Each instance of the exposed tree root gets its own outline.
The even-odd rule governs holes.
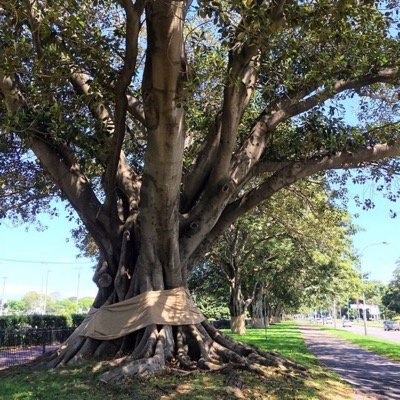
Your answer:
[[[53,367],[80,363],[84,359],[110,360],[99,363],[96,367],[108,370],[100,375],[101,382],[111,382],[131,376],[143,376],[159,374],[165,371],[167,366],[171,369],[189,373],[200,370],[211,371],[218,371],[229,374],[231,382],[235,381],[233,370],[246,370],[260,375],[267,376],[267,370],[263,367],[273,367],[285,373],[290,371],[295,373],[304,375],[305,368],[272,352],[263,352],[255,347],[237,342],[226,336],[206,321],[197,325],[188,325],[175,327],[150,325],[142,330],[122,339],[111,341],[100,341],[78,336],[68,340],[47,362],[48,367]],[[237,386],[240,390],[240,380],[237,378]]]

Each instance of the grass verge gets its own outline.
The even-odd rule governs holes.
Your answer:
[[[373,352],[377,354],[382,355],[388,358],[396,361],[400,361],[400,344],[395,342],[388,341],[383,339],[376,338],[371,336],[366,336],[342,330],[321,326],[320,329],[328,331],[333,334],[348,341]]]
[[[302,383],[292,395],[291,399],[347,399],[352,398],[353,393],[350,387],[340,379],[339,375],[324,368],[317,358],[308,351],[303,338],[297,324],[290,322],[284,322],[270,326],[266,331],[262,329],[248,329],[245,335],[240,336],[233,334],[226,330],[225,333],[233,338],[249,344],[255,345],[265,351],[275,351],[292,360],[306,367],[311,376],[304,379]]]
[[[324,369],[318,361],[307,351],[297,325],[289,323],[276,324],[267,330],[267,339],[263,329],[249,329],[246,335],[234,338],[259,346],[263,350],[276,351],[307,367],[311,375],[307,377],[294,373],[283,373],[277,369],[269,368],[267,378],[244,372],[239,373],[245,387],[237,392],[227,385],[227,376],[222,373],[195,373],[183,376],[171,371],[166,375],[143,379],[127,379],[116,384],[103,384],[96,379],[99,372],[94,368],[94,364],[88,364],[78,368],[67,368],[47,371],[34,369],[21,366],[0,371],[0,400],[109,400],[113,399],[124,400],[207,400],[211,399],[230,400],[241,398],[252,400],[319,399],[324,400],[351,399],[352,390],[340,381],[336,375]]]

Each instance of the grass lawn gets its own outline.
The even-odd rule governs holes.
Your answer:
[[[302,399],[348,399],[352,398],[352,392],[348,385],[342,381],[337,374],[324,368],[317,358],[308,351],[297,324],[290,322],[282,322],[282,323],[270,326],[266,331],[263,329],[248,329],[245,335],[242,336],[233,334],[228,330],[223,331],[233,338],[256,346],[265,351],[275,351],[292,360],[306,367],[310,374],[310,377],[303,380],[302,384],[292,395],[292,397],[277,397],[279,398]]]
[[[371,336],[367,336],[354,333],[338,329],[330,328],[321,325],[320,329],[329,331],[331,333],[348,341],[366,349],[387,357],[391,359],[396,361],[400,361],[400,344],[395,342],[388,341],[383,339],[376,338]]]
[[[214,399],[231,400],[242,398],[251,400],[318,399],[325,400],[350,399],[352,391],[347,385],[343,384],[337,376],[322,368],[321,364],[308,352],[296,325],[291,323],[283,323],[269,327],[266,340],[264,329],[249,329],[246,335],[235,338],[258,346],[264,350],[276,351],[307,367],[310,373],[308,377],[293,373],[283,373],[273,368],[268,368],[268,378],[245,372],[238,372],[245,385],[241,392],[234,392],[226,384],[227,376],[222,373],[195,373],[184,376],[174,373],[146,379],[127,379],[117,384],[103,384],[96,379],[99,372],[94,370],[94,364],[88,364],[79,368],[68,368],[46,371],[29,369],[25,367],[16,367],[0,371],[0,400],[97,400],[183,400],[187,399],[204,400]]]

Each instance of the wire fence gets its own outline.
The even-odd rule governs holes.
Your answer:
[[[54,350],[57,346],[65,341],[71,334],[75,328],[27,328],[25,329],[0,330],[0,369],[6,368],[12,366],[22,364],[32,360],[46,352]]]

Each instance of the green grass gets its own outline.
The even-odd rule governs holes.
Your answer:
[[[100,372],[92,362],[78,368],[67,368],[45,371],[22,367],[16,367],[6,370],[0,371],[0,400],[7,400],[128,400],[230,400],[238,398],[226,388],[226,375],[219,373],[199,373],[183,376],[172,372],[162,376],[144,379],[130,378],[116,384],[104,384],[98,381],[97,377]],[[238,373],[245,384],[242,394],[246,400],[283,400],[287,399],[324,400],[350,399],[352,392],[347,385],[343,384],[334,373],[327,371],[307,350],[297,326],[291,323],[276,324],[267,330],[267,339],[263,329],[249,329],[246,335],[236,338],[258,346],[264,350],[276,351],[307,367],[310,374],[306,376],[294,372],[286,373],[273,368],[265,369],[269,377],[265,378],[247,372]]]
[[[263,329],[247,329],[246,334],[244,335],[237,335],[232,333],[228,330],[223,330],[226,334],[235,339],[247,343],[255,345],[265,351],[276,351],[296,362],[300,363],[306,367],[311,368],[317,365],[320,365],[317,359],[308,351],[299,329],[295,323],[289,322],[282,322],[282,323],[272,325],[265,330]]]
[[[389,358],[396,361],[400,361],[400,344],[395,342],[388,341],[383,339],[376,338],[371,336],[367,336],[354,333],[338,329],[330,328],[321,326],[320,329],[328,331],[333,334],[359,346],[366,349]]]
[[[306,367],[310,374],[309,378],[304,379],[302,387],[299,387],[295,397],[290,398],[307,399],[343,399],[352,398],[351,391],[348,385],[344,383],[337,374],[324,368],[317,358],[308,351],[303,338],[297,324],[290,322],[283,322],[270,326],[266,331],[263,329],[248,329],[245,335],[236,335],[227,330],[223,331],[233,338],[249,344],[255,345],[265,351],[275,351],[292,360]]]
[[[187,400],[191,399],[202,400],[225,398],[230,400],[235,398],[224,392],[225,397],[220,397],[221,389],[224,385],[224,376],[216,374],[201,374],[184,377],[173,374],[145,379],[127,379],[123,382],[111,384],[104,384],[97,380],[97,373],[93,372],[91,364],[81,368],[65,368],[61,370],[39,371],[27,371],[22,368],[17,374],[13,373],[9,376],[0,378],[0,400],[110,400],[114,399],[123,400],[141,400],[172,399]]]

